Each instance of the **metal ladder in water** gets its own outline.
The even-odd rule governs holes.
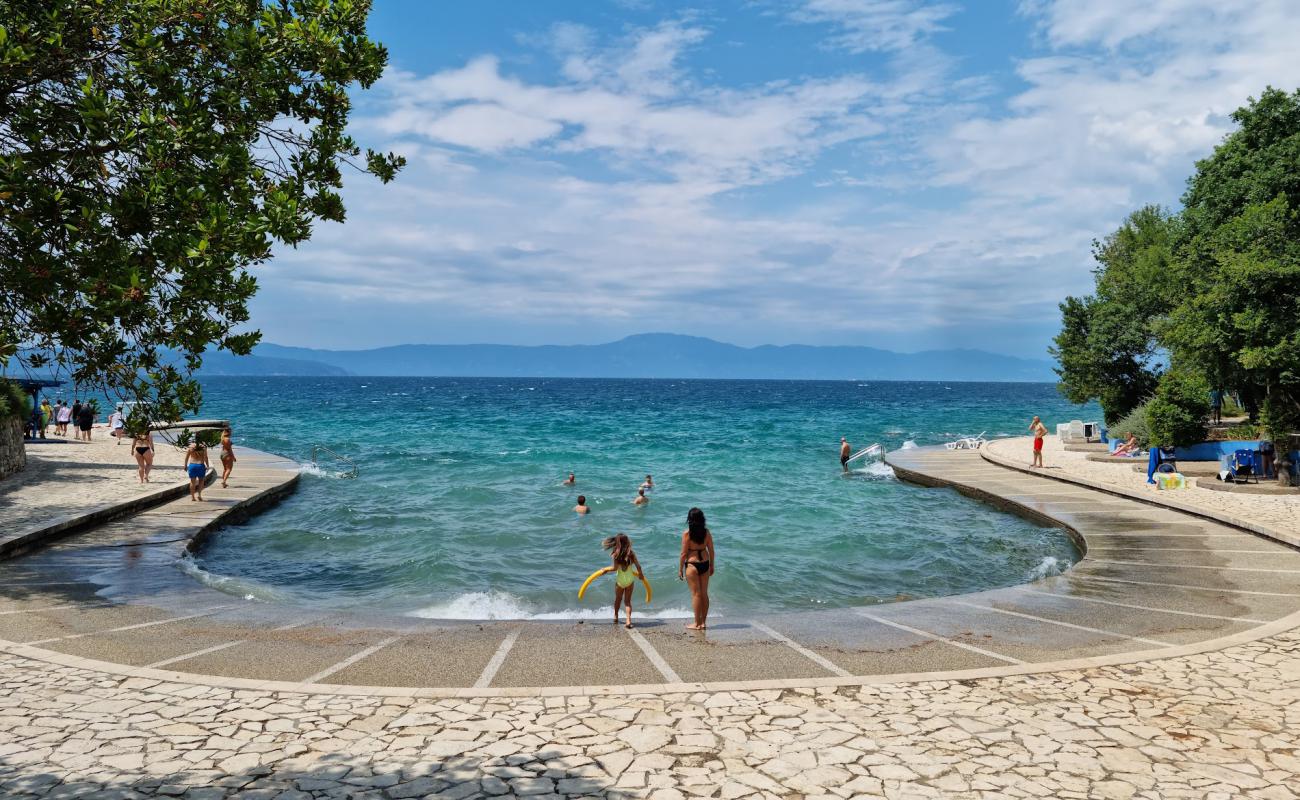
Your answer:
[[[337,461],[345,465],[345,469],[340,473],[339,477],[348,478],[356,478],[359,471],[358,465],[351,459],[323,446],[317,445],[312,448],[311,460],[314,466],[318,464],[318,453],[324,453],[330,456]]]

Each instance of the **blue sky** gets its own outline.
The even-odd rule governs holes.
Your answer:
[[[649,330],[689,333],[747,345],[766,343],[865,344],[903,351],[964,346],[1041,358],[1057,326],[1059,299],[1090,288],[1090,244],[1145,202],[1175,205],[1191,166],[1230,130],[1229,112],[1266,86],[1300,86],[1300,4],[1289,0],[944,0],[746,0],[682,4],[644,0],[462,3],[376,0],[370,30],[390,51],[390,70],[373,90],[357,93],[353,132],[363,144],[405,153],[411,163],[392,185],[353,175],[345,187],[349,221],[319,227],[313,240],[263,268],[253,313],[268,342],[352,349],[408,342],[595,343]]]

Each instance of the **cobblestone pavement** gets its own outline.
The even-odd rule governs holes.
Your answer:
[[[518,796],[549,797],[823,797],[1290,798],[1300,795],[1300,633],[1294,632],[1213,653],[1076,672],[851,688],[610,697],[570,696],[428,700],[238,691],[124,678],[0,654],[0,792],[4,797],[375,798]]]

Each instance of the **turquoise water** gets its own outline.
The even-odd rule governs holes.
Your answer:
[[[857,448],[877,441],[894,450],[909,441],[923,446],[987,430],[988,436],[1020,434],[1035,412],[1049,422],[1100,417],[1097,409],[1072,406],[1046,384],[390,378],[224,378],[205,380],[203,416],[234,419],[235,442],[307,461],[317,443],[348,456],[360,465],[357,479],[338,478],[334,463],[305,468],[300,490],[283,504],[243,525],[223,530],[186,568],[200,579],[238,595],[332,608],[362,607],[437,618],[533,618],[604,615],[613,588],[600,584],[580,602],[575,590],[587,574],[608,563],[599,540],[618,531],[628,533],[656,591],[650,614],[676,617],[688,609],[689,592],[676,578],[676,561],[686,512],[692,505],[704,509],[717,542],[718,567],[712,586],[715,613],[848,606],[964,592],[1017,583],[1067,567],[1078,555],[1063,530],[1040,527],[946,490],[925,489],[901,483],[882,464],[866,464],[844,476],[836,459],[841,434]],[[646,507],[631,504],[647,472],[657,485]],[[583,518],[570,511],[581,492],[594,510]],[[577,474],[577,487],[560,485],[569,470]]]

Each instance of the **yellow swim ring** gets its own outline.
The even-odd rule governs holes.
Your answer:
[[[590,574],[582,584],[578,592],[578,598],[582,599],[589,586],[599,577],[605,573],[605,568],[601,568]],[[652,588],[649,582],[644,578],[640,578],[645,589],[646,595],[645,601],[648,605],[652,600]]]

